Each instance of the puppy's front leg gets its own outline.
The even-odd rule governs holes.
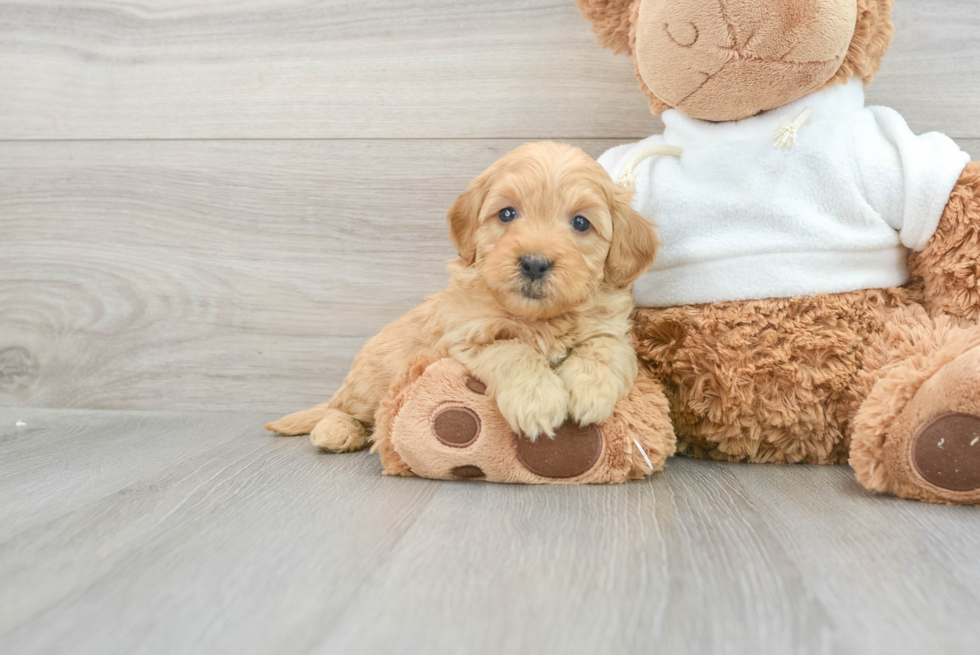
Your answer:
[[[515,340],[504,340],[485,345],[467,345],[449,349],[451,355],[487,386],[487,393],[494,397],[501,413],[512,429],[534,440],[542,434],[554,437],[555,429],[565,421],[568,413],[568,393],[562,381],[555,373],[542,353],[523,342]]]
[[[617,402],[630,392],[638,371],[636,353],[625,339],[608,336],[599,336],[588,340],[574,349],[557,370],[558,376],[562,379],[569,394],[568,408],[572,417],[583,425],[603,422],[611,415]]]

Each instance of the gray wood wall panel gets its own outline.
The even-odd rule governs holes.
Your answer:
[[[456,254],[447,238],[445,211],[472,177],[520,141],[388,140],[377,141],[0,142],[0,208],[4,236],[0,248],[0,404],[95,408],[291,408],[327,398],[338,385],[355,353],[380,328],[446,284],[445,261]],[[605,140],[580,143],[593,155],[617,142]]]
[[[628,58],[601,50],[571,0],[499,0],[490,3],[449,0],[371,0],[366,2],[278,0],[188,2],[177,0],[136,3],[125,0],[0,2],[0,139],[237,138],[593,138],[645,136],[656,131],[661,122],[648,115]],[[980,13],[974,0],[897,0],[895,11],[898,33],[879,78],[870,89],[870,100],[899,109],[917,131],[941,130],[960,138],[980,138],[977,91],[980,86]]]

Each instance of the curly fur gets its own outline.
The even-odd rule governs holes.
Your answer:
[[[871,82],[880,70],[883,58],[891,43],[894,32],[894,25],[892,19],[892,8],[895,0],[857,0],[858,15],[855,31],[846,58],[838,71],[826,86],[846,83],[851,77],[860,77],[866,84]]]
[[[629,478],[638,479],[662,469],[667,458],[676,452],[676,438],[673,425],[670,419],[669,405],[660,382],[641,371],[635,381],[634,386],[627,398],[617,406],[618,420],[628,435],[635,435],[646,452],[647,458],[635,449],[631,449],[631,459]],[[648,458],[652,468],[646,463]]]
[[[924,316],[924,312],[911,312],[889,323],[885,332],[869,352],[861,386],[873,385],[855,416],[849,460],[860,483],[870,489],[933,502],[949,502],[949,495],[932,491],[913,474],[906,452],[918,428],[930,417],[945,411],[957,410],[978,411],[980,371],[976,357],[969,357],[968,371],[960,371],[944,380],[940,376],[964,355],[975,355],[974,349],[980,346],[980,329],[962,327],[949,317],[940,317],[934,321]],[[950,405],[958,388],[960,397],[973,405],[966,407]],[[922,397],[923,386],[938,382],[940,387]],[[915,403],[925,404],[918,417],[908,415]]]
[[[639,309],[634,313],[636,348],[646,369],[664,383],[678,437],[678,452],[694,457],[753,462],[831,464],[847,462],[852,437],[866,442],[907,403],[915,389],[942,365],[980,342],[980,329],[962,327],[948,317],[931,318],[919,301],[919,294],[909,289],[886,289],[786,299],[772,299],[656,309]]]
[[[638,4],[637,0],[575,0],[581,14],[592,22],[595,35],[603,46],[611,49],[616,53],[631,51],[630,41],[631,17],[630,13],[633,5]]]
[[[327,404],[271,422],[266,428],[290,435],[310,431],[312,441],[325,450],[351,450],[367,446],[378,413],[392,412],[381,400],[407,386],[409,378],[434,357],[452,357],[483,381],[512,430],[534,440],[539,434],[550,434],[570,416],[583,423],[600,423],[612,414],[615,404],[630,392],[638,368],[628,337],[631,298],[628,285],[651,266],[658,245],[651,223],[631,208],[631,192],[614,184],[602,167],[578,148],[549,143],[524,144],[498,161],[472,182],[447,213],[451,237],[460,257],[449,265],[450,285],[382,330],[360,352],[342,386]],[[535,279],[521,273],[522,260],[528,256],[549,261],[550,271]],[[584,231],[573,230],[572,219],[581,216],[590,221]],[[498,217],[506,207],[517,216],[507,223]],[[404,374],[405,362],[417,363]]]
[[[976,256],[980,249],[980,162],[971,162],[963,172],[952,194],[934,235],[925,249],[920,253],[914,253],[910,258],[910,272],[914,275],[921,277],[924,285],[926,306],[935,314],[946,314],[975,324],[980,321],[980,265]]]
[[[865,368],[866,353],[877,336],[883,333],[890,315],[917,308],[910,290],[864,290],[845,294],[721,303],[707,305],[637,309],[634,313],[634,338],[641,363],[665,386],[678,439],[678,452],[691,456],[734,461],[828,464],[846,462],[848,425],[861,399],[860,376]]]
[[[400,375],[396,377],[375,415],[375,430],[373,436],[374,444],[370,450],[379,454],[384,470],[384,475],[410,477],[415,476],[397,452],[391,441],[392,428],[399,409],[404,405],[415,383],[430,365],[439,360],[435,356],[428,354],[420,354],[409,361]]]

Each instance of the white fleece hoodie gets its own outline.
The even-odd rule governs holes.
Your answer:
[[[922,250],[935,231],[949,196],[970,158],[947,136],[935,132],[915,137],[900,114],[885,107],[865,107],[863,82],[853,78],[849,83],[822,90],[783,107],[741,121],[717,123],[696,120],[670,109],[663,114],[665,133],[609,150],[598,159],[615,180],[634,153],[664,143],[685,149],[679,158],[664,156],[647,159],[636,168],[637,192],[633,206],[655,223],[663,245],[651,271],[633,285],[637,306],[655,307],[831,293],[902,285],[908,280],[907,249]],[[784,121],[796,119],[807,107],[813,110],[812,121],[798,130],[796,146],[777,150],[774,135]]]

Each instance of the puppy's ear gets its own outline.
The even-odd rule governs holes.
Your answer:
[[[476,251],[475,234],[478,226],[479,214],[484,200],[485,194],[481,177],[471,182],[467,191],[460,195],[448,211],[447,217],[451,241],[458,252],[460,260],[467,266],[473,265],[476,257]]]
[[[655,258],[659,243],[655,233],[653,224],[633,209],[631,203],[633,192],[617,186],[612,190],[610,207],[613,231],[610,248],[605,265],[605,280],[618,287],[626,286],[648,271]]]
[[[639,0],[575,0],[581,14],[592,22],[594,31],[601,45],[611,49],[618,53],[629,51],[629,34],[634,3]]]

